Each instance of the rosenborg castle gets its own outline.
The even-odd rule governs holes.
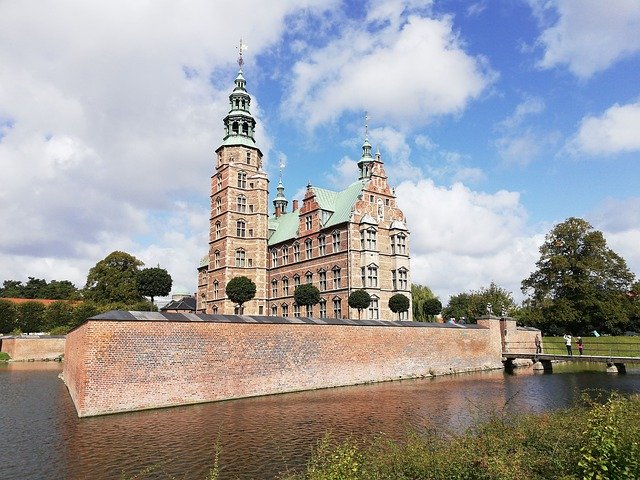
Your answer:
[[[224,119],[224,135],[222,143],[216,151],[215,170],[211,178],[211,204],[209,248],[198,269],[197,311],[212,314],[237,314],[237,307],[226,297],[225,288],[228,281],[237,276],[247,276],[257,285],[255,298],[244,305],[244,314],[291,317],[340,318],[358,318],[358,312],[348,307],[348,296],[354,290],[365,289],[372,298],[371,306],[362,313],[362,319],[398,319],[388,308],[389,297],[399,292],[411,298],[409,236],[404,214],[398,207],[394,190],[390,189],[380,153],[372,155],[370,142],[365,138],[359,163],[359,178],[341,192],[308,185],[303,200],[288,202],[281,178],[277,186],[271,216],[269,205],[269,179],[262,167],[262,154],[254,139],[256,121],[250,113],[251,98],[246,89],[246,81],[240,68],[230,98],[230,111]],[[321,301],[312,307],[301,307],[295,303],[293,294],[296,286],[302,283],[311,283],[320,289]],[[403,314],[405,320],[411,320],[411,308]]]

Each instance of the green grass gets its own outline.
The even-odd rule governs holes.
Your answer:
[[[369,443],[352,439],[344,442],[334,442],[328,436],[318,445],[305,471],[284,477],[288,480],[503,480],[528,479],[532,480],[555,479],[569,480],[596,479],[640,479],[640,396],[626,398],[613,395],[604,403],[593,402],[584,397],[583,404],[569,409],[547,413],[503,417],[498,415],[488,422],[479,425],[462,434],[448,437],[410,435],[401,443],[380,438]]]
[[[584,346],[583,351],[583,355],[612,356],[619,356],[640,357],[640,337],[622,336],[606,336],[596,337],[591,336],[587,337],[582,337]],[[566,354],[565,340],[561,337],[543,337],[543,349],[544,353],[553,354]],[[573,337],[572,346],[574,356],[578,354],[577,337]]]
[[[5,352],[0,352],[0,362],[7,362],[9,361],[11,357]]]

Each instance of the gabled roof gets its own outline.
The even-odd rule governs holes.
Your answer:
[[[185,297],[179,300],[175,300],[170,302],[160,309],[162,311],[173,310],[182,311],[186,311],[195,312],[196,308],[196,299],[193,297]]]
[[[321,226],[323,229],[338,225],[349,221],[354,206],[361,194],[365,182],[359,180],[342,191],[334,191],[316,187],[312,187],[318,204],[321,210],[331,213],[326,222]],[[297,237],[299,225],[299,211],[288,213],[277,217],[273,216],[269,218],[269,230],[273,232],[268,241],[268,245],[274,245]]]

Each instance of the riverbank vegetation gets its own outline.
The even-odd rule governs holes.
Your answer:
[[[640,357],[640,336],[602,336],[598,337],[591,336],[587,337],[582,337],[584,355],[633,357]],[[566,355],[567,352],[564,337],[543,337],[543,353]],[[579,355],[577,341],[577,337],[573,337],[572,346],[573,355]]]
[[[283,478],[287,480],[415,480],[422,479],[463,480],[572,479],[640,479],[640,396],[622,397],[614,394],[604,402],[584,396],[581,404],[569,409],[541,414],[513,415],[497,415],[459,435],[410,435],[401,443],[381,438],[368,442],[352,439],[342,442],[335,442],[328,436],[320,442],[304,472],[289,474]]]

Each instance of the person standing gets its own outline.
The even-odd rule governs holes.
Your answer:
[[[579,355],[582,356],[583,352],[583,341],[581,337],[579,335],[577,338],[577,344],[579,352]]]
[[[567,354],[570,356],[572,356],[572,338],[570,334],[565,333],[565,335],[563,336],[565,343],[565,345],[567,350]]]
[[[534,342],[535,342],[536,352],[536,354],[540,354],[542,353],[541,340],[538,334],[536,334]]]

